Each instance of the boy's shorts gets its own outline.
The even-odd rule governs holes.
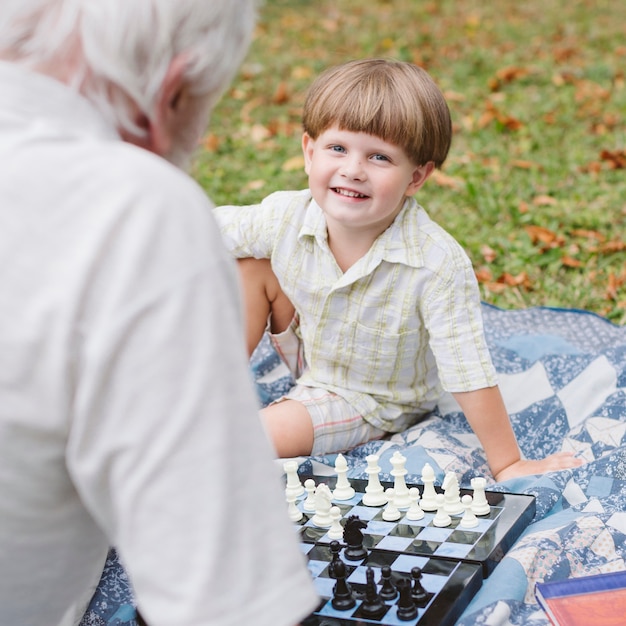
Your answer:
[[[314,431],[314,441],[311,455],[319,455],[351,449],[360,444],[383,437],[386,432],[370,424],[342,397],[325,389],[296,384],[284,395],[270,404],[275,404],[286,399],[295,400],[304,405],[310,415]],[[302,343],[296,333],[299,322],[296,316],[288,328],[280,334],[268,333],[273,345],[296,380],[307,367],[304,360]]]

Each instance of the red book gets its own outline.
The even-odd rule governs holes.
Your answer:
[[[538,583],[535,588],[535,595],[539,603],[555,626],[623,626],[626,622],[626,571],[621,571],[550,582]]]

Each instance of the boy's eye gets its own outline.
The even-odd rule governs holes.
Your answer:
[[[374,154],[372,158],[375,160],[380,161],[389,161],[389,159],[386,155],[380,154]]]
[[[333,145],[329,146],[329,149],[334,152],[344,152],[345,150],[343,146],[339,145]]]

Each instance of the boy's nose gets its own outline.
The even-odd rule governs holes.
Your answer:
[[[366,176],[365,170],[361,158],[346,158],[342,164],[341,174],[346,177],[351,179],[358,180],[363,180]]]

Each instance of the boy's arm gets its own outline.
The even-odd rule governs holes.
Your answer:
[[[468,392],[459,392],[452,394],[463,411],[470,425],[482,444],[490,468],[495,479],[501,481],[520,476],[541,473],[579,466],[583,463],[581,459],[574,458],[572,454],[565,452],[559,452],[538,460],[521,460],[521,454],[499,388],[495,386]]]

